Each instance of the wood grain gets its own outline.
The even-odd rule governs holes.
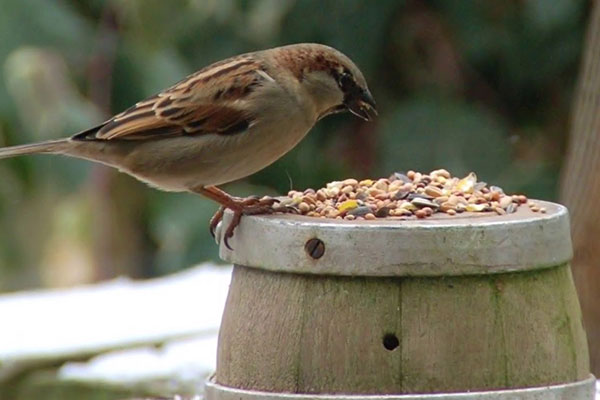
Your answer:
[[[562,175],[560,199],[570,210],[574,252],[573,273],[580,298],[589,341],[592,371],[596,375],[600,374],[600,248],[600,209],[598,205],[600,198],[600,176],[597,172],[600,168],[600,65],[598,61],[600,54],[600,4],[594,0],[588,29],[581,71],[573,107],[573,115],[565,164]]]
[[[568,264],[526,272],[474,276],[373,278],[294,274],[268,271],[239,266],[235,267],[220,334],[216,379],[222,385],[245,389],[302,393],[337,393],[370,394],[451,392],[537,386],[585,379],[589,372],[588,355],[578,302]],[[391,350],[386,348],[383,341],[386,334],[396,336],[399,346]]]

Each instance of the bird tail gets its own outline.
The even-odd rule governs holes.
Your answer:
[[[0,149],[0,159],[13,157],[22,155],[42,153],[61,153],[69,147],[69,139],[60,139],[58,140],[53,140],[30,144],[1,148]]]

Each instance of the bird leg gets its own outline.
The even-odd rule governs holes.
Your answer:
[[[215,186],[205,186],[191,189],[194,192],[203,195],[220,204],[221,206],[211,219],[209,228],[212,236],[215,237],[215,230],[218,224],[223,218],[224,212],[227,208],[233,211],[233,217],[225,232],[224,239],[225,245],[231,250],[228,240],[233,236],[235,228],[239,225],[242,216],[247,215],[268,214],[276,212],[293,212],[292,207],[273,207],[276,203],[280,203],[278,199],[266,196],[262,198],[252,196],[245,198],[234,197],[223,191]]]

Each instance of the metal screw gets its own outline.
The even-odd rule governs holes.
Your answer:
[[[317,238],[312,238],[307,241],[304,248],[307,253],[310,257],[314,259],[318,259],[322,257],[325,251],[325,247],[324,242]]]

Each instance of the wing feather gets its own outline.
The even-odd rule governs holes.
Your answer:
[[[176,136],[207,134],[211,133],[229,135],[240,132],[248,128],[253,121],[253,117],[244,106],[249,95],[260,86],[273,80],[264,69],[264,66],[250,55],[245,55],[225,60],[207,67],[189,76],[163,92],[140,102],[109,120],[96,130],[85,132],[73,138],[85,140],[152,140]],[[229,74],[227,86],[223,86],[221,77],[225,74]]]

